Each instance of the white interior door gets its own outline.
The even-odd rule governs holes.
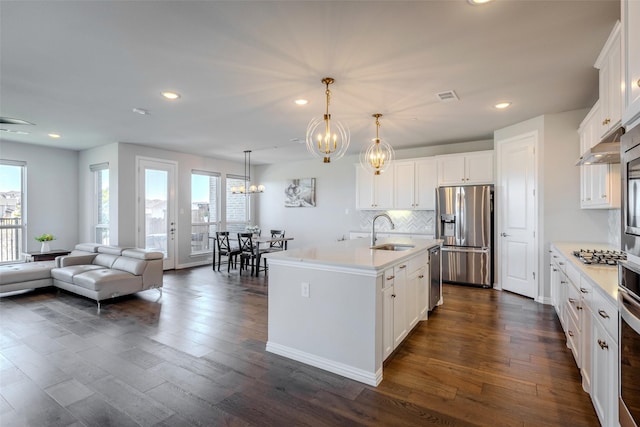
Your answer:
[[[537,273],[538,264],[537,260],[536,217],[537,207],[535,188],[536,179],[535,172],[535,148],[537,144],[537,133],[531,133],[502,141],[497,141],[498,159],[498,197],[499,214],[497,231],[498,237],[500,282],[502,289],[536,299],[538,286]]]
[[[136,243],[139,247],[164,253],[164,269],[174,269],[176,265],[177,220],[176,207],[176,163],[138,157],[138,176],[137,195],[138,205],[137,234]]]

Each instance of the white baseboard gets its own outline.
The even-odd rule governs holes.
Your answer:
[[[272,353],[298,361],[339,375],[373,386],[377,386],[382,380],[382,367],[376,372],[370,372],[311,354],[295,349],[268,341],[266,346],[266,350]]]
[[[552,301],[550,297],[546,297],[538,296],[535,300],[536,302],[547,305],[552,305]]]

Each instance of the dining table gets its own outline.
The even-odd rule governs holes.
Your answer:
[[[254,244],[256,266],[255,271],[255,275],[258,276],[261,259],[261,255],[266,251],[264,250],[260,250],[260,245],[267,245],[271,246],[272,243],[283,242],[283,246],[282,250],[287,250],[288,242],[295,239],[292,237],[263,237],[257,236],[252,238],[253,246]],[[210,236],[209,239],[212,240],[213,268],[215,270],[217,242],[215,236]],[[269,249],[276,250],[280,249],[271,248]]]

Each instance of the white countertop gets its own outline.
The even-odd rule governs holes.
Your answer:
[[[609,266],[585,264],[573,255],[573,251],[581,249],[619,250],[620,249],[606,244],[575,242],[554,242],[551,244],[563,254],[572,265],[578,269],[580,273],[588,277],[593,284],[597,286],[606,293],[615,304],[617,304],[618,284],[618,270],[617,266]]]
[[[377,250],[371,249],[369,239],[361,239],[347,240],[316,247],[298,248],[285,251],[264,254],[270,261],[277,262],[281,260],[319,264],[330,266],[338,266],[370,270],[381,270],[412,256],[419,252],[441,244],[442,240],[422,239],[412,239],[405,237],[395,237],[381,238],[377,239],[376,245],[387,243],[409,244],[415,247],[408,250],[399,251]]]

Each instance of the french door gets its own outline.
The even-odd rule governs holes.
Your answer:
[[[177,163],[163,160],[137,157],[137,227],[136,246],[164,253],[163,266],[165,270],[176,268],[177,227],[176,199],[176,175]]]

